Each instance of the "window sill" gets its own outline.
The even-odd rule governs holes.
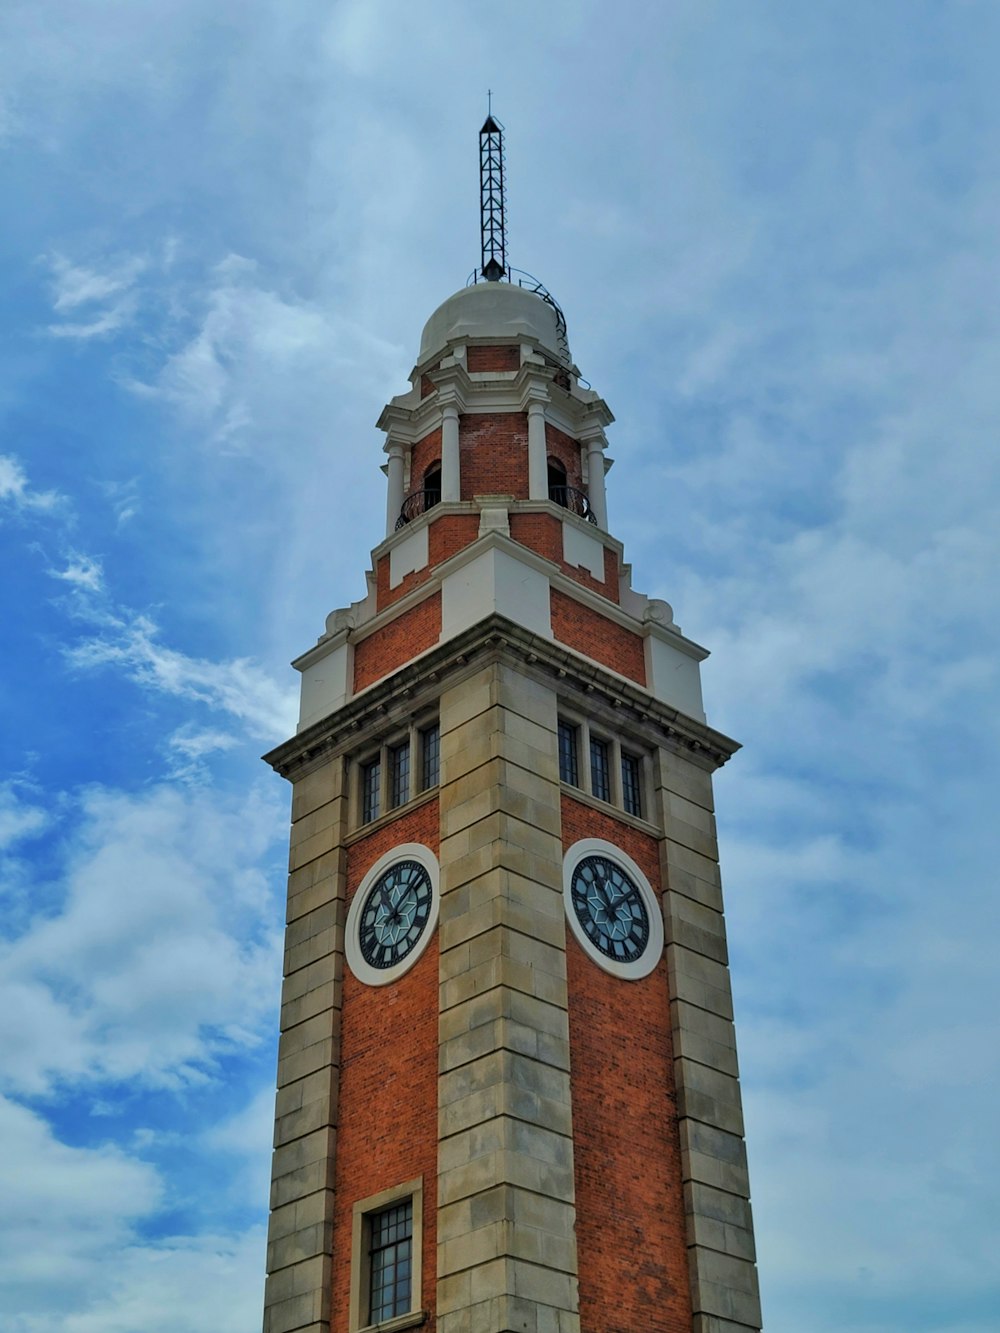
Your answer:
[[[390,824],[401,815],[409,813],[439,796],[440,784],[436,784],[411,799],[368,822],[359,825],[343,839],[346,846]],[[383,1329],[392,1329],[395,1325],[385,1322],[381,1324],[365,1326],[364,1333],[370,1328],[377,1329],[381,1333]]]
[[[642,817],[633,815],[613,803],[603,801],[581,788],[563,780],[560,784],[563,793],[596,810],[614,817],[642,832],[658,837],[662,837],[662,830],[654,823]]]
[[[428,1311],[418,1310],[375,1324],[365,1326],[357,1333],[397,1333],[423,1325],[428,1320]]]

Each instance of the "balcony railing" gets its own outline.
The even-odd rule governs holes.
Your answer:
[[[597,521],[591,509],[588,497],[585,492],[570,486],[549,486],[549,499],[554,503],[586,519],[591,523],[596,525]]]
[[[394,529],[398,530],[436,505],[441,501],[441,489],[415,490],[405,497]]]
[[[441,502],[441,491],[437,489],[413,491],[405,497],[395,525],[397,531]],[[596,525],[597,521],[591,509],[587,494],[582,490],[569,486],[549,486],[548,491],[549,500]]]

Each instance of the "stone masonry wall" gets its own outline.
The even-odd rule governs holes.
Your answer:
[[[543,1333],[579,1333],[565,952],[566,936],[562,899],[555,695],[513,668],[497,662],[443,693],[441,700],[441,843],[440,996],[438,1333]]]

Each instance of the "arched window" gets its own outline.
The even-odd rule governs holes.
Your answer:
[[[441,464],[439,460],[435,460],[424,472],[423,481],[424,503],[423,507],[425,511],[441,502]]]

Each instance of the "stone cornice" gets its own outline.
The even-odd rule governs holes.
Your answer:
[[[656,699],[643,689],[554,641],[532,633],[496,613],[422,655],[364,691],[337,710],[262,757],[281,775],[294,781],[338,755],[356,747],[360,732],[381,731],[432,703],[444,688],[492,661],[507,660],[570,697],[578,709],[587,709],[589,700],[612,709],[621,729],[674,749],[710,771],[722,766],[739,748],[739,743]]]
[[[525,411],[530,400],[545,400],[547,421],[571,435],[603,429],[615,420],[605,401],[595,394],[585,399],[556,383],[556,369],[532,360],[524,362],[516,372],[470,373],[457,361],[426,375],[436,385],[436,392],[409,403],[410,394],[395,398],[384,408],[377,421],[377,427],[388,433],[392,441],[411,446],[439,426],[443,404],[451,402],[465,415],[490,412]]]

